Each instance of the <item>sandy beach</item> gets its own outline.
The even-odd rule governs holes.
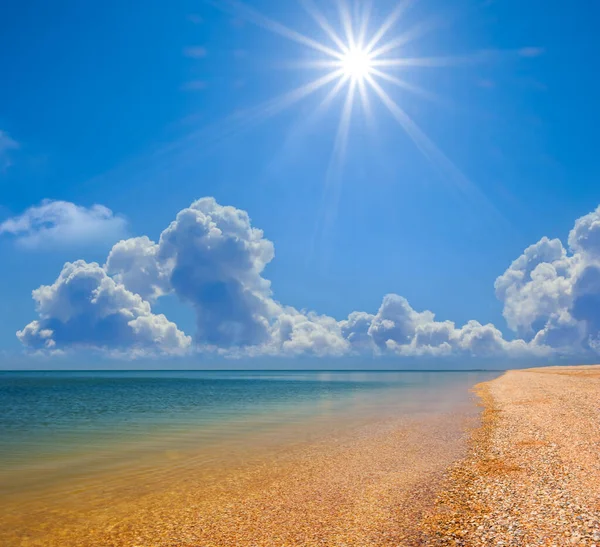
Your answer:
[[[424,545],[497,546],[600,546],[600,366],[580,366],[576,367],[557,367],[512,371],[495,380],[479,385],[477,389],[484,407],[482,427],[474,431],[468,457],[450,470],[443,495],[438,498],[436,511],[423,522],[423,541]]]
[[[123,476],[104,485],[100,476],[92,489],[69,488],[61,497],[44,498],[28,504],[10,503],[4,506],[0,528],[0,544],[10,546],[115,546],[280,547],[304,546],[359,547],[376,546],[600,546],[600,367],[547,368],[512,371],[476,386],[472,403],[439,412],[371,422],[311,441],[285,445],[267,457],[258,453],[252,461],[216,463],[211,470],[173,457],[171,464],[155,467],[152,474]]]

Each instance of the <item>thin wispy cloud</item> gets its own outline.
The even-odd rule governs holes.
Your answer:
[[[57,248],[80,247],[101,244],[112,243],[126,236],[126,231],[127,222],[122,216],[116,215],[108,208],[98,204],[88,207],[80,206],[70,202],[62,201],[45,200],[40,204],[27,209],[21,214],[10,218],[0,223],[0,235],[4,234],[12,236],[18,245],[29,250],[53,250]]]
[[[492,80],[488,79],[481,79],[477,81],[477,85],[482,88],[487,89],[492,89],[496,87],[496,83]]]
[[[185,82],[187,83],[183,84],[182,89],[186,91],[198,91],[206,89],[208,86],[207,82],[200,80],[192,80],[194,81]]]
[[[533,58],[541,56],[545,53],[545,49],[542,47],[524,47],[518,50],[518,54],[522,57]]]
[[[191,58],[203,58],[207,56],[207,51],[205,47],[199,46],[190,46],[185,48],[184,49],[184,56]]]
[[[19,148],[19,144],[13,139],[4,131],[0,130],[0,172],[6,170],[12,163],[11,154]]]

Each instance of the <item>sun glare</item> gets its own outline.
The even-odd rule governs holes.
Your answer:
[[[364,50],[358,48],[354,48],[346,53],[340,63],[342,69],[345,75],[355,80],[364,80],[369,75],[372,70],[371,59],[368,53]]]
[[[320,7],[321,0],[297,0],[319,28],[318,34],[306,35],[262,14],[240,0],[210,0],[213,4],[227,12],[313,50],[313,59],[291,64],[294,68],[315,69],[317,76],[294,89],[247,110],[242,118],[236,116],[235,121],[248,126],[275,115],[317,92],[327,90],[314,112],[313,119],[332,105],[337,97],[342,96],[340,116],[329,167],[326,178],[326,187],[335,196],[339,196],[340,174],[344,161],[355,103],[360,103],[368,120],[373,121],[372,99],[377,99],[402,128],[427,159],[462,191],[477,195],[477,190],[444,153],[437,146],[403,107],[402,101],[395,100],[394,93],[404,95],[409,93],[440,104],[440,99],[436,94],[417,85],[412,81],[413,71],[407,69],[445,67],[483,59],[477,51],[474,55],[426,57],[409,57],[402,54],[405,47],[435,29],[444,20],[436,15],[411,25],[405,25],[404,14],[415,1],[399,0],[386,18],[374,28],[370,16],[375,0],[335,0],[339,17],[329,19]]]

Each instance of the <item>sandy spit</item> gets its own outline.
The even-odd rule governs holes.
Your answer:
[[[481,427],[474,431],[468,456],[449,470],[443,494],[439,496],[435,510],[421,523],[423,545],[440,546],[593,546],[600,547],[600,366],[552,367],[508,372],[499,378],[476,387],[484,408]]]

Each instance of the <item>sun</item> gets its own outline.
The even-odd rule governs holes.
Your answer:
[[[374,98],[401,127],[428,161],[435,165],[436,171],[442,173],[464,192],[468,191],[476,194],[477,190],[469,180],[439,148],[409,114],[403,102],[408,93],[439,104],[443,103],[437,93],[424,89],[413,81],[415,69],[429,69],[482,61],[485,57],[478,53],[455,56],[406,56],[406,51],[412,49],[413,42],[436,29],[445,19],[436,15],[409,25],[403,15],[415,2],[411,0],[379,1],[395,4],[390,13],[374,27],[371,18],[376,0],[297,0],[303,9],[319,28],[319,34],[306,35],[262,14],[242,0],[208,0],[225,12],[253,23],[273,33],[305,47],[312,52],[302,60],[291,64],[291,68],[315,70],[315,78],[232,117],[232,125],[248,126],[275,115],[319,91],[324,95],[309,120],[313,120],[331,107],[337,97],[342,96],[339,120],[335,134],[331,158],[326,177],[327,190],[339,194],[340,175],[344,161],[354,108],[360,106],[368,122],[372,124],[375,111],[372,104]],[[338,17],[329,19],[320,4],[336,3]]]
[[[334,221],[343,183],[343,174],[354,110],[360,108],[370,130],[376,129],[375,116],[383,116],[385,111],[397,122],[425,159],[433,165],[437,174],[441,175],[463,194],[476,198],[485,207],[489,207],[486,198],[427,134],[409,113],[410,95],[442,105],[446,102],[436,92],[424,89],[414,82],[416,68],[428,70],[480,62],[488,58],[479,51],[471,54],[411,57],[405,53],[413,49],[413,43],[442,25],[447,19],[436,14],[409,24],[403,15],[416,1],[410,0],[296,0],[319,28],[314,34],[306,34],[268,17],[245,3],[250,0],[207,0],[213,5],[228,14],[247,21],[307,48],[301,59],[291,62],[289,67],[298,70],[310,70],[313,74],[307,81],[275,97],[231,115],[227,122],[217,124],[224,137],[246,129],[278,114],[318,92],[321,96],[312,113],[298,121],[306,128],[336,103],[340,110],[325,178],[323,202],[315,235],[328,230]],[[375,25],[370,13],[381,11],[373,6],[378,2],[394,5],[390,13]],[[332,11],[337,11],[337,17],[327,17]],[[328,4],[335,4],[337,8],[327,8]],[[211,133],[208,142],[215,142]]]
[[[353,48],[346,52],[340,62],[340,67],[343,71],[344,75],[349,77],[357,81],[362,81],[371,73],[373,68],[372,64],[372,60],[369,54],[366,50],[358,48]]]

